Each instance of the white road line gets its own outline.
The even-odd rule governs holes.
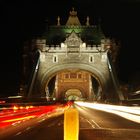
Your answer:
[[[23,132],[17,132],[19,133],[15,134],[15,136],[19,135]]]
[[[26,129],[27,131],[31,129],[31,127],[27,127]]]
[[[93,120],[92,121],[98,128],[102,128]]]
[[[93,127],[91,128],[95,128],[95,127],[90,121],[86,119],[86,121]]]

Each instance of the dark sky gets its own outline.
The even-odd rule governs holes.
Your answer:
[[[0,28],[1,40],[1,57],[0,90],[0,94],[15,94],[18,90],[20,80],[21,58],[22,49],[24,40],[32,37],[32,35],[37,34],[43,33],[45,26],[45,19],[51,24],[55,24],[58,14],[61,18],[62,23],[65,23],[69,14],[69,12],[73,7],[77,10],[79,19],[80,19],[81,23],[84,23],[85,18],[87,15],[90,17],[90,21],[95,24],[101,19],[101,25],[104,32],[106,36],[112,37],[120,40],[122,45],[120,50],[118,67],[119,65],[119,80],[127,83],[132,76],[140,72],[140,56],[139,49],[140,45],[139,41],[140,25],[140,0],[69,0],[48,0],[44,1],[40,0],[36,1],[27,0],[19,1],[9,1],[5,1],[1,2],[0,9],[2,9],[1,14],[1,18],[0,22],[1,24]]]

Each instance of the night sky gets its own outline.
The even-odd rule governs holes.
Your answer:
[[[90,22],[93,24],[97,24],[100,20],[100,23],[105,35],[108,37],[115,38],[121,41],[121,47],[120,52],[118,58],[118,65],[119,69],[118,72],[118,76],[119,80],[123,83],[130,83],[135,80],[131,77],[137,77],[137,83],[140,82],[140,54],[139,50],[140,44],[139,40],[140,28],[140,0],[69,0],[48,0],[28,1],[24,0],[22,1],[18,0],[9,2],[5,0],[5,1],[0,3],[0,9],[2,10],[0,18],[1,18],[0,23],[1,23],[0,30],[1,38],[1,42],[0,49],[1,47],[1,52],[0,59],[1,57],[0,89],[0,95],[14,95],[18,92],[20,80],[21,62],[21,58],[23,43],[26,40],[31,39],[32,35],[42,34],[45,29],[46,20],[50,24],[56,24],[57,20],[56,21],[57,16],[60,16],[62,24],[65,24],[69,15],[69,12],[73,6],[78,13],[78,16],[82,24],[84,24],[86,16],[90,16]]]

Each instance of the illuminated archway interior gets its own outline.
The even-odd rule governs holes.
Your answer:
[[[102,97],[102,87],[98,79],[94,75],[89,72],[83,70],[75,69],[70,69],[66,70],[60,71],[51,77],[48,83],[46,83],[45,90],[46,97],[47,96],[52,97],[57,99],[66,100],[100,100]]]
[[[80,90],[76,89],[69,89],[65,94],[66,101],[67,100],[81,100],[82,99],[82,95]]]

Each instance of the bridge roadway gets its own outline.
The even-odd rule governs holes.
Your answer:
[[[98,109],[100,110],[88,108],[80,105],[74,104],[73,108],[76,108],[79,112],[79,140],[121,140],[119,139],[128,140],[140,140],[140,123],[132,121],[111,113]],[[49,119],[45,119],[41,121],[40,121],[35,125],[30,123],[30,127],[24,127],[24,129],[17,131],[10,132],[10,134],[7,133],[7,137],[3,138],[5,139],[0,139],[1,140],[64,140],[63,136],[64,134],[63,130],[64,122],[64,115],[62,114],[57,116],[56,116]],[[138,114],[138,121],[140,121],[140,117]],[[134,115],[136,113],[130,113],[130,115]],[[122,111],[120,111],[120,115]],[[130,109],[128,112],[131,111]]]

